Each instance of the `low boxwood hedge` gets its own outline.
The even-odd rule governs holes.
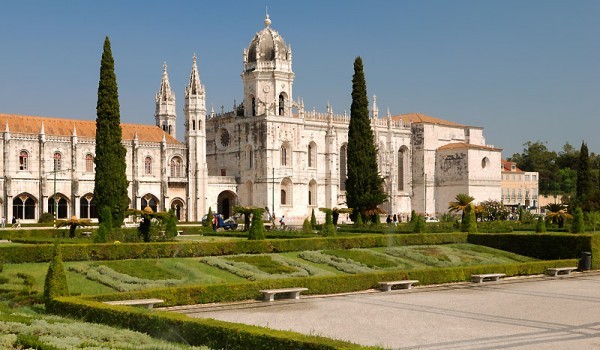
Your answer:
[[[141,243],[71,244],[62,246],[63,261],[113,260],[152,258],[187,257],[216,256],[222,255],[270,253],[311,250],[362,248],[405,245],[458,243],[466,243],[467,235],[463,233],[447,233],[441,234],[374,235],[366,235],[346,237],[325,237],[282,239],[270,239],[254,241],[247,240],[233,241],[201,242],[163,242]],[[38,244],[36,245],[21,245],[0,247],[0,261],[8,263],[43,262],[51,261],[53,244]]]
[[[511,264],[384,272],[368,274],[320,277],[294,278],[230,284],[218,284],[160,289],[82,297],[57,298],[50,306],[51,312],[83,319],[90,322],[104,323],[129,328],[171,341],[184,341],[192,345],[206,345],[213,348],[246,349],[370,349],[356,344],[319,337],[302,335],[294,332],[274,330],[260,327],[207,319],[196,319],[178,314],[156,311],[151,312],[123,306],[109,306],[98,301],[149,298],[159,298],[165,300],[165,306],[246,300],[261,298],[259,289],[307,286],[307,294],[329,294],[358,291],[373,288],[381,281],[405,279],[418,279],[420,285],[436,284],[469,280],[472,273],[504,273],[510,276],[536,274],[542,273],[549,267],[571,266],[577,262],[573,259],[556,261],[540,261]]]
[[[474,244],[487,246],[539,259],[549,260],[550,259],[559,259],[580,258],[581,252],[592,252],[592,268],[596,269],[600,269],[600,234],[563,234],[559,233],[551,234],[527,234],[523,233],[493,234],[477,233],[468,235],[468,242]]]

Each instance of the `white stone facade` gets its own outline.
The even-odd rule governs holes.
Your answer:
[[[345,207],[346,152],[350,115],[335,114],[329,105],[324,113],[305,110],[303,100],[293,98],[292,50],[272,27],[267,15],[264,29],[257,33],[243,54],[243,102],[230,112],[207,113],[205,87],[201,85],[195,56],[189,83],[184,92],[185,139],[183,143],[174,139],[176,118],[175,94],[171,90],[165,65],[160,89],[156,96],[156,127],[124,124],[124,143],[127,149],[127,170],[133,207],[139,208],[153,200],[159,210],[177,208],[180,220],[199,221],[209,208],[228,216],[236,205],[249,205],[269,208],[278,216],[285,215],[288,223],[299,224],[314,211],[320,217],[319,207]],[[380,119],[375,97],[372,108],[372,126],[379,154],[378,163],[390,200],[382,205],[387,212],[407,215],[412,210],[422,213],[439,214],[447,211],[448,203],[459,193],[467,193],[479,201],[501,198],[500,150],[486,145],[482,128],[466,126],[420,114],[389,115]],[[58,151],[64,158],[63,169],[74,169],[57,173],[57,191],[66,200],[66,215],[81,215],[81,199],[93,193],[93,169],[85,168],[85,156],[93,156],[95,130],[78,137],[79,124],[92,122],[62,120],[62,132],[49,131],[47,136],[42,126],[52,122],[51,118],[22,117],[41,121],[39,128],[11,132],[16,116],[0,115],[6,130],[0,134],[3,168],[0,180],[0,212],[10,218],[20,210],[15,204],[15,198],[33,198],[35,217],[22,219],[32,221],[48,210],[48,199],[53,197],[53,155]],[[21,150],[28,150],[31,161],[27,171],[18,170]],[[154,166],[148,174],[146,162],[149,158]]]

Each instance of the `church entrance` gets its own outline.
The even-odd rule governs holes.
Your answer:
[[[183,202],[181,199],[177,198],[171,202],[171,210],[172,208],[178,221],[180,221],[185,217],[184,206]]]
[[[224,191],[219,194],[218,199],[218,213],[222,215],[224,219],[228,218],[233,214],[233,210],[237,203],[237,195],[230,191]]]

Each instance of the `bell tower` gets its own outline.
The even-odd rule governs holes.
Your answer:
[[[244,116],[248,117],[255,116],[291,116],[292,87],[294,78],[294,74],[292,70],[292,51],[290,46],[286,46],[285,42],[278,32],[271,28],[271,21],[267,13],[264,23],[265,28],[256,33],[249,46],[243,53],[243,71],[241,75],[244,87]]]

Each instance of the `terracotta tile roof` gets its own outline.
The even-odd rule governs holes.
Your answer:
[[[501,149],[493,147],[487,146],[479,145],[464,143],[449,143],[438,148],[437,150],[441,150],[462,149],[473,149],[480,150],[497,151],[501,151]]]
[[[391,117],[394,120],[402,120],[406,122],[415,123],[440,124],[438,125],[453,126],[464,127],[465,125],[426,115],[421,113],[410,113],[406,114],[402,114]]]
[[[516,162],[512,162],[502,159],[501,164],[502,162],[502,169],[503,171],[514,172],[524,173],[524,171],[517,167],[516,166]],[[512,166],[514,165],[515,166],[515,170],[512,170]]]
[[[32,116],[28,116],[4,114],[0,114],[0,132],[4,132],[7,123],[11,133],[39,134],[43,123],[45,134],[55,136],[72,136],[74,127],[78,137],[95,138],[96,128],[96,124],[95,120],[86,120],[66,119]],[[161,142],[164,136],[167,143],[173,144],[177,144],[181,143],[173,137],[165,132],[157,126],[138,124],[121,124],[123,140],[133,140],[136,132],[140,142]]]

